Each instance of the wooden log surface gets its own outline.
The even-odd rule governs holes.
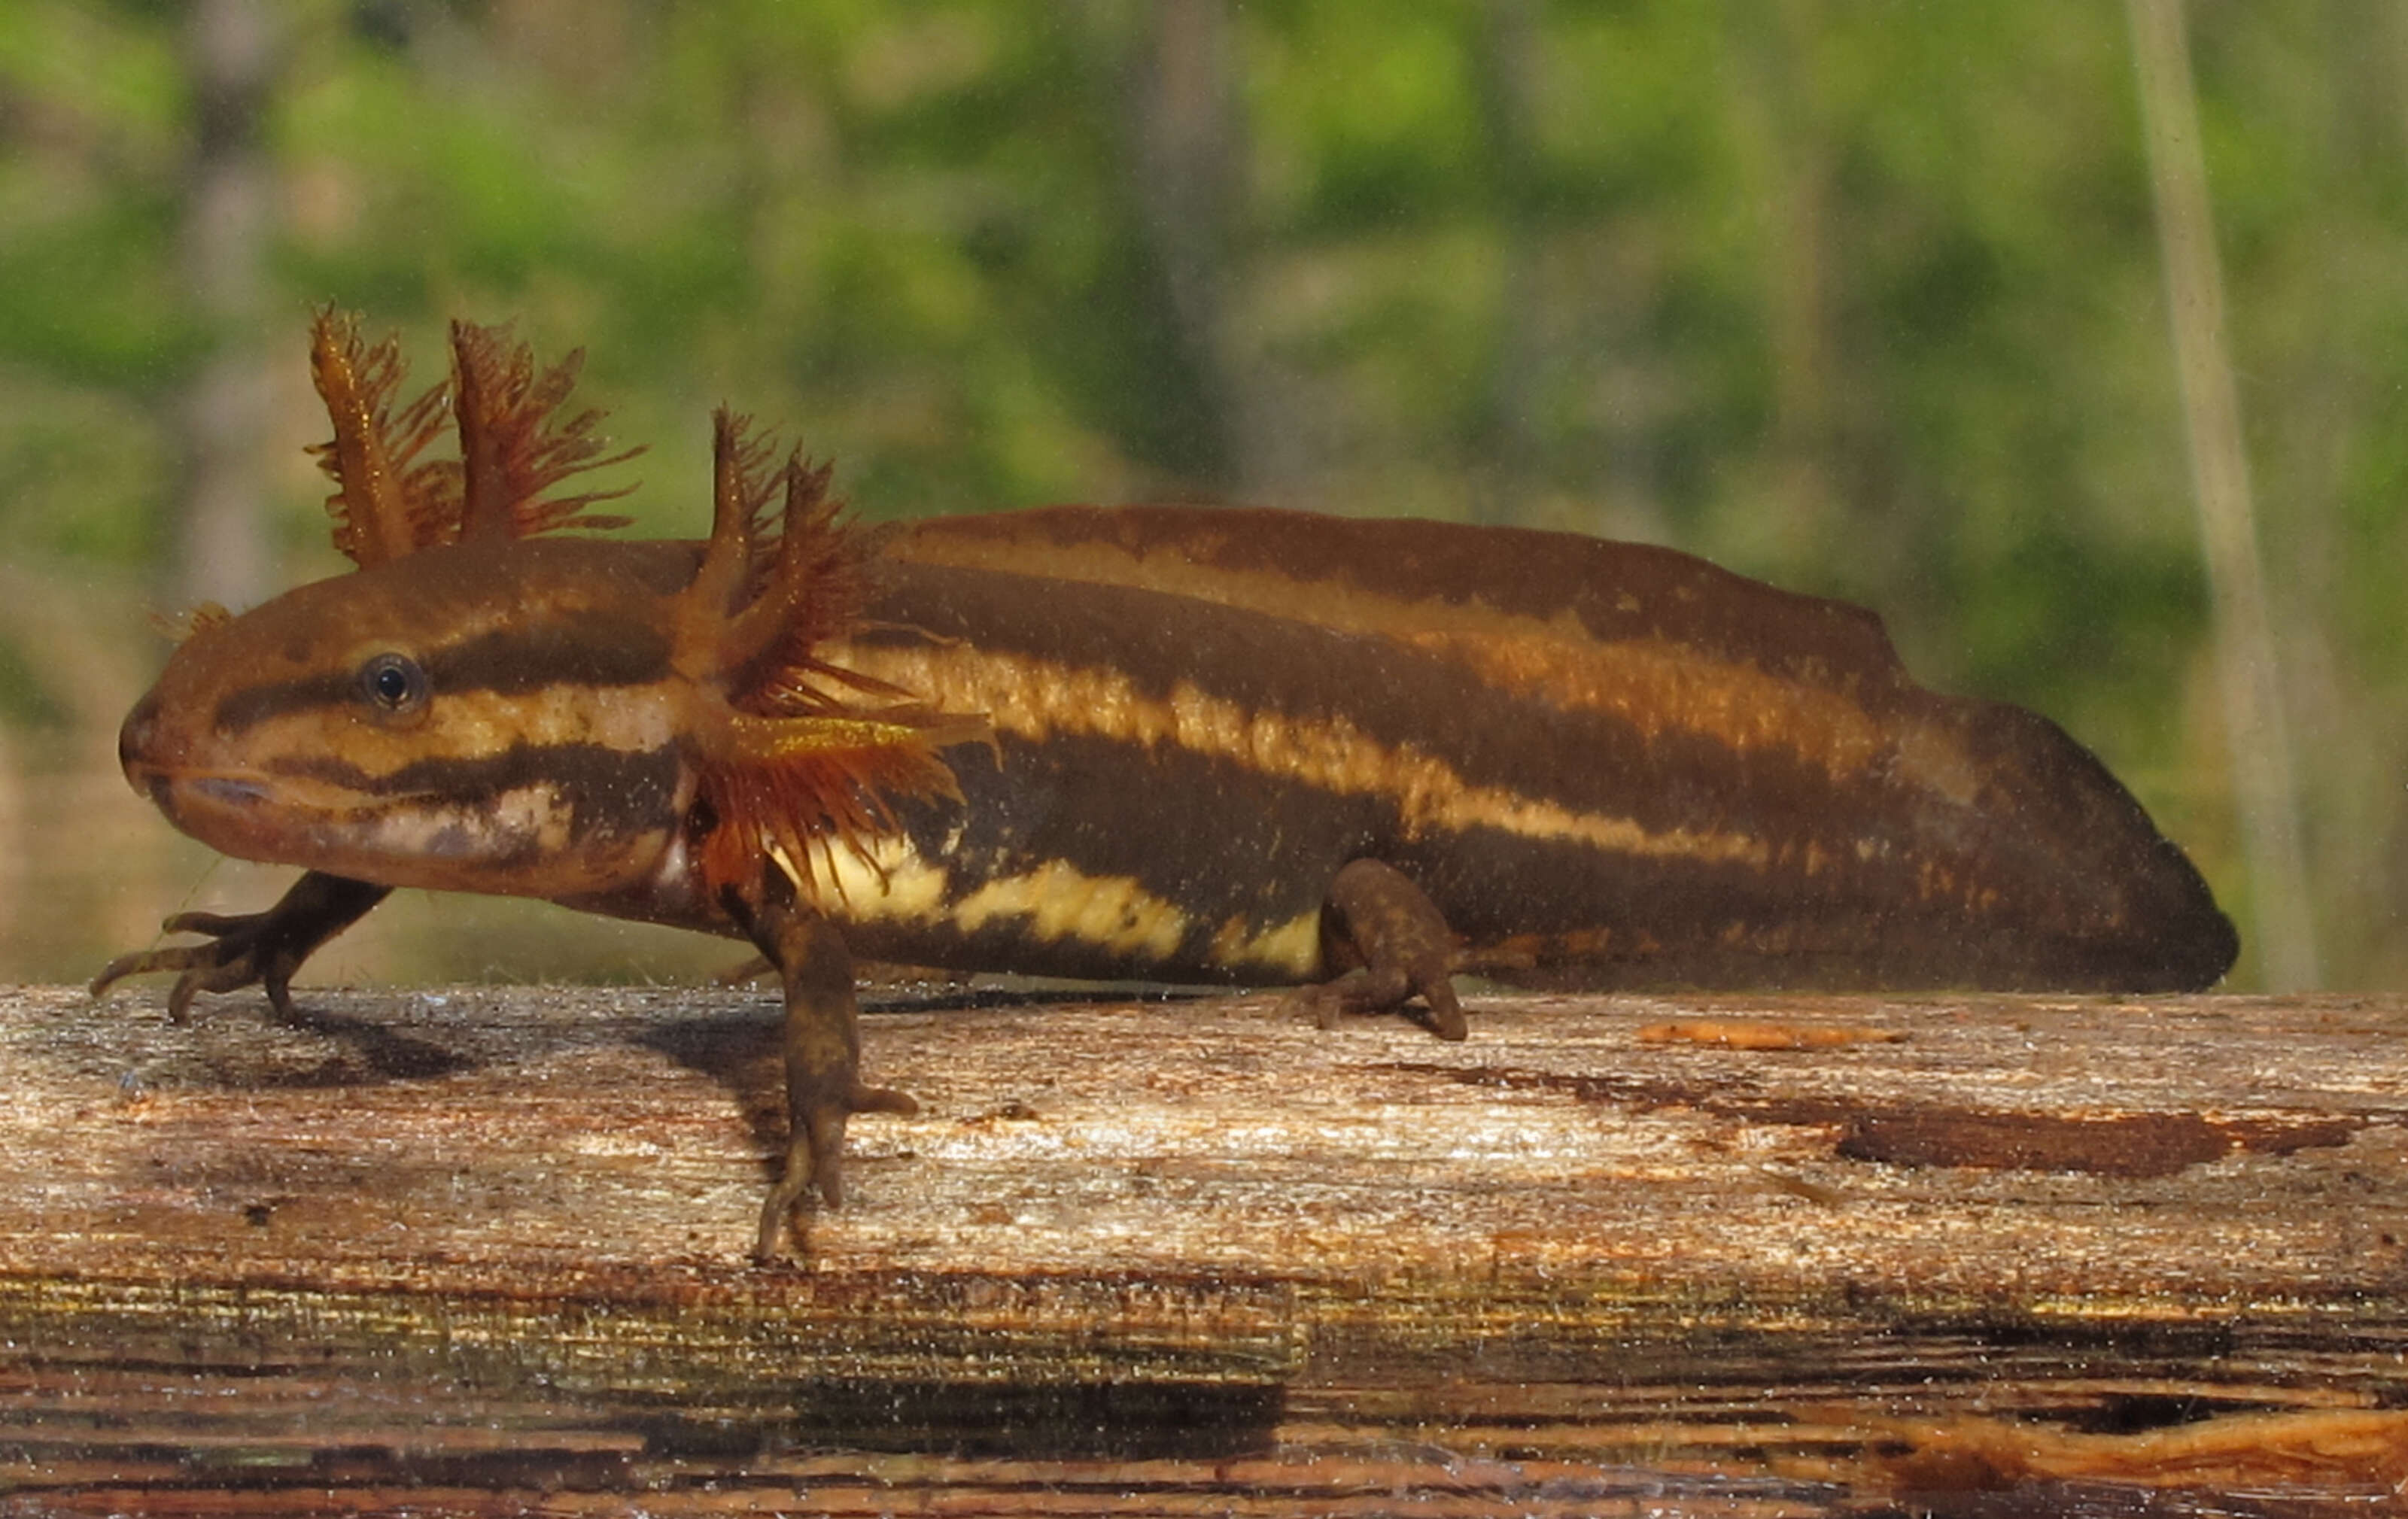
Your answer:
[[[866,1020],[868,1073],[921,1098],[919,1116],[855,1121],[847,1209],[810,1221],[805,1261],[764,1268],[745,1255],[780,1132],[772,1000],[750,992],[485,987],[308,995],[291,1026],[247,996],[171,1026],[155,997],[29,988],[0,998],[0,1513],[886,1512],[2361,1512],[2408,1482],[2408,1008],[2401,997],[1475,997],[1471,1039],[1447,1045],[1396,1019],[1315,1030],[1270,996],[893,1009]]]

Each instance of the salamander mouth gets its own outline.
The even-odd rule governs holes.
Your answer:
[[[257,859],[256,847],[270,837],[281,838],[293,833],[295,818],[319,818],[345,811],[356,799],[317,783],[298,783],[252,768],[195,769],[145,764],[127,767],[128,779],[174,825],[224,852]]]
[[[136,765],[128,767],[129,780],[173,818],[182,809],[211,808],[239,812],[265,807],[321,815],[354,815],[366,806],[386,810],[441,799],[440,793],[418,788],[370,795],[337,781],[308,773],[287,773],[284,767],[199,769]]]
[[[212,801],[240,806],[265,802],[270,796],[267,787],[259,781],[241,777],[205,775],[187,779],[185,783],[191,791]],[[164,776],[154,786],[154,790],[166,783]]]
[[[194,802],[239,810],[261,805],[269,799],[268,788],[256,778],[239,775],[195,773],[134,760],[124,764],[124,772],[131,786],[172,820],[179,816],[185,805]]]
[[[199,771],[137,762],[126,765],[126,775],[133,787],[150,799],[169,821],[189,833],[198,826],[217,835],[228,824],[248,828],[277,798],[265,776],[238,771]]]
[[[269,803],[275,794],[267,778],[252,770],[202,771],[138,763],[125,766],[130,784],[172,816],[179,804],[196,803],[236,809],[247,809]]]
[[[356,825],[359,798],[314,780],[289,778],[250,767],[199,768],[141,764],[126,767],[129,779],[176,827],[222,853],[240,858],[277,864],[321,866],[340,844],[346,829]]]

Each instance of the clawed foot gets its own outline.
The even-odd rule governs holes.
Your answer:
[[[1426,1025],[1441,1039],[1461,1040],[1467,1037],[1467,1025],[1452,984],[1454,937],[1435,904],[1403,873],[1379,860],[1354,859],[1340,870],[1331,884],[1324,919],[1325,957],[1335,964],[1355,963],[1363,967],[1324,984],[1304,988],[1288,998],[1288,1007],[1311,1012],[1322,1028],[1331,1027],[1346,1013],[1406,1011],[1409,1000],[1418,995],[1426,1006]]]
[[[311,871],[301,878],[274,906],[261,912],[234,915],[190,911],[167,918],[162,928],[166,934],[194,933],[208,936],[208,942],[133,952],[112,960],[89,986],[95,997],[129,975],[173,971],[179,976],[169,994],[168,1016],[176,1023],[187,1021],[194,997],[201,992],[222,993],[261,983],[279,1016],[291,1020],[294,1014],[289,987],[292,977],[313,952],[383,899],[389,888]]]
[[[179,973],[167,999],[171,1022],[186,1023],[194,998],[201,992],[223,993],[260,982],[280,1017],[292,1017],[289,982],[308,952],[279,943],[272,912],[231,916],[193,911],[167,918],[162,928],[167,934],[196,933],[211,936],[209,942],[134,952],[113,959],[89,985],[93,996],[103,996],[115,982],[128,976],[165,971]]]
[[[1468,1037],[1468,1025],[1446,969],[1439,967],[1418,975],[1404,967],[1388,967],[1380,971],[1358,970],[1331,982],[1299,988],[1283,999],[1283,1009],[1292,1013],[1310,1016],[1323,1029],[1334,1028],[1347,1015],[1392,1012],[1416,1020],[1441,1039],[1461,1040]],[[1410,998],[1421,996],[1425,1009],[1410,1007]]]
[[[765,1262],[777,1259],[797,1206],[808,1193],[816,1192],[826,1209],[840,1209],[843,1200],[842,1158],[844,1133],[851,1115],[877,1111],[910,1117],[919,1111],[917,1101],[900,1091],[854,1083],[839,1101],[815,1103],[794,1117],[782,1174],[766,1199],[760,1222],[754,1257]]]

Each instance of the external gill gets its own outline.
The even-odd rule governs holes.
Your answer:
[[[539,371],[527,346],[511,342],[509,328],[454,322],[450,328],[453,361],[448,383],[439,382],[395,408],[406,369],[395,338],[366,343],[354,315],[329,308],[318,313],[312,329],[311,372],[335,430],[333,438],[309,450],[338,488],[328,500],[337,549],[364,568],[462,538],[495,541],[531,537],[563,526],[607,530],[626,525],[628,520],[585,509],[625,490],[545,494],[570,475],[627,461],[641,450],[609,454],[595,429],[603,414],[595,409],[560,417],[581,363],[581,350]],[[456,422],[459,460],[421,459],[449,416]]]
[[[335,522],[335,546],[363,568],[398,559],[426,542],[443,494],[444,465],[417,459],[440,429],[449,408],[443,386],[431,387],[394,413],[394,400],[406,370],[394,340],[369,345],[362,338],[356,316],[329,308],[319,312],[312,328],[311,373],[335,431],[332,439],[310,450],[338,488],[326,503]]]
[[[936,711],[899,688],[825,664],[814,651],[855,626],[867,595],[863,546],[827,494],[829,472],[791,454],[774,475],[765,467],[769,449],[724,408],[714,418],[714,530],[694,578],[673,609],[673,664],[695,695],[686,727],[699,781],[697,863],[706,897],[723,903],[729,893],[756,905],[768,883],[763,862],[774,867],[799,903],[816,902],[824,881],[834,887],[838,849],[875,869],[871,843],[897,828],[890,797],[961,797],[939,749],[990,737],[985,718]],[[766,508],[782,485],[782,517],[774,537],[766,532]]]

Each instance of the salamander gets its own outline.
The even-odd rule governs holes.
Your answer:
[[[939,967],[1114,980],[1296,986],[1303,1012],[1408,1011],[1442,1038],[1465,1037],[1455,975],[1562,988],[2200,989],[2228,971],[2238,939],[2200,874],[2100,763],[2051,722],[2015,707],[1932,694],[1909,679],[1872,613],[1756,582],[1673,551],[1544,531],[1211,507],[1054,508],[864,529],[844,520],[817,467],[722,410],[715,421],[711,535],[704,541],[623,540],[573,480],[605,460],[592,413],[564,414],[576,361],[543,369],[503,330],[454,323],[450,380],[404,405],[399,350],[329,309],[312,331],[312,374],[330,412],[335,543],[359,566],[235,616],[204,608],[121,734],[124,773],[179,827],[226,854],[306,868],[288,895],[261,913],[168,919],[203,940],[121,956],[93,983],[168,970],[177,1019],[199,994],[259,984],[280,1010],[307,957],[398,886],[516,895],[749,939],[781,979],[790,1144],[759,1220],[758,1252],[775,1255],[806,1200],[839,1204],[847,1120],[911,1102],[862,1079],[853,955]],[[460,457],[432,456],[448,421]]]

